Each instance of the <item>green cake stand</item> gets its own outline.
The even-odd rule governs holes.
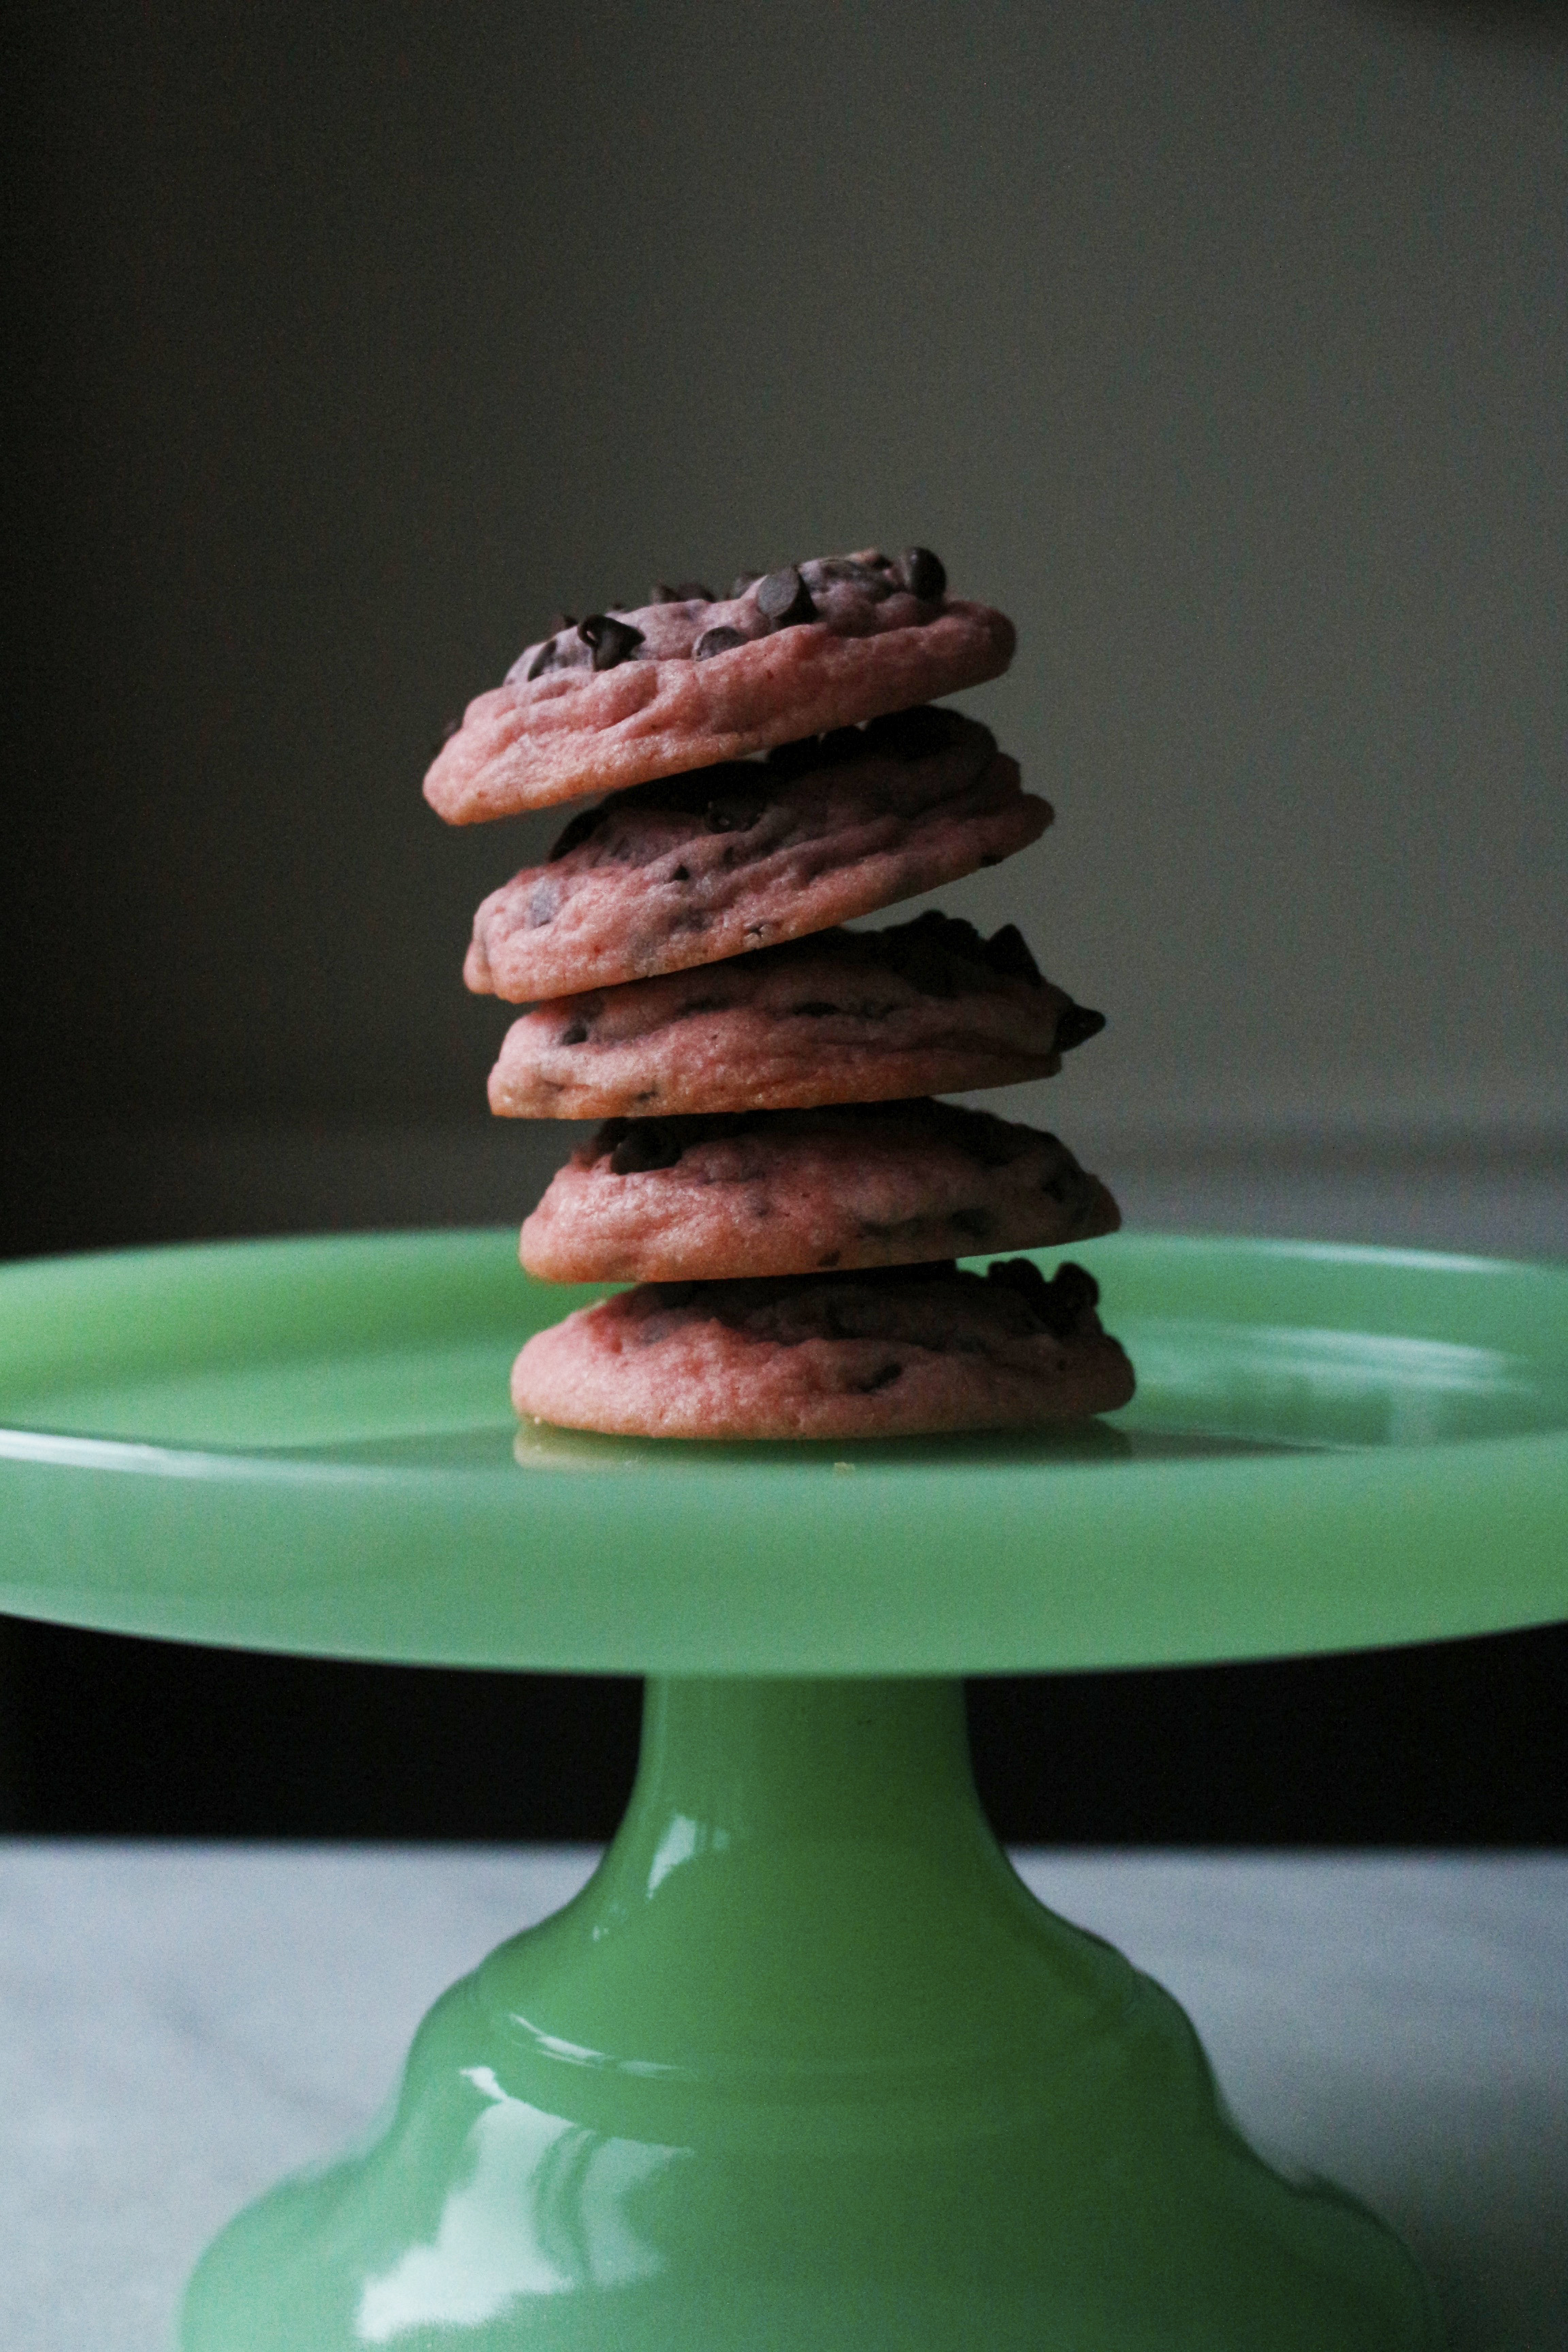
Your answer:
[[[417,2035],[395,2104],[362,2147],[273,2192],[234,2221],[197,2266],[182,2320],[186,2352],[1398,2352],[1441,2342],[1429,2289],[1389,2231],[1332,2186],[1269,2169],[1230,2124],[1194,2032],[1173,2000],[1113,1950],[1042,1909],[1015,1877],[976,1807],[963,1732],[960,1675],[1226,1659],[1467,1635],[1568,1614],[1568,1270],[1328,1246],[1126,1236],[1083,1250],[1141,1373],[1134,1406],[1068,1435],[840,1446],[657,1445],[515,1428],[506,1404],[508,1363],[522,1336],[577,1301],[521,1275],[511,1234],[448,1233],[187,1249],[23,1265],[0,1273],[0,1607],[106,1629],[347,1657],[648,1674],[642,1763],[627,1818],[594,1880],[563,1913],[503,1947],[438,2001]]]

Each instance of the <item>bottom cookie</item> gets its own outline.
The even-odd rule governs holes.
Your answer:
[[[951,1262],[819,1276],[640,1286],[582,1309],[527,1342],[514,1366],[510,1393],[518,1413],[554,1424],[624,1435],[710,1439],[856,1439],[1048,1426],[1124,1406],[1134,1393],[1134,1370],[1119,1343],[1104,1332],[1097,1313],[1098,1285],[1080,1265],[1064,1264],[1049,1282],[1028,1258],[994,1262],[984,1276],[962,1272]]]

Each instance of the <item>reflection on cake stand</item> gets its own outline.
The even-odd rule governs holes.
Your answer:
[[[1440,2340],[1426,2285],[1383,2224],[1335,2189],[1269,2170],[1228,2124],[1194,2032],[1174,2002],[1111,1949],[1043,1910],[1013,1874],[976,1807],[963,1733],[960,1673],[1226,1657],[1458,1633],[1561,1615],[1568,1585],[1568,1272],[1339,1250],[1121,1238],[1094,1258],[1144,1383],[1121,1426],[1057,1439],[832,1448],[665,1447],[516,1430],[495,1411],[518,1330],[560,1311],[517,1274],[510,1235],[434,1235],[175,1252],[22,1267],[3,1276],[0,1481],[16,1540],[3,1605],[103,1626],[342,1654],[650,1672],[642,1762],[629,1814],[598,1873],[566,1911],[504,1947],[437,2004],[417,2036],[395,2106],[362,2149],[274,2191],[226,2230],[195,2273],[183,2326],[186,2352],[613,2347],[662,2352],[1215,2348],[1386,2352]]]

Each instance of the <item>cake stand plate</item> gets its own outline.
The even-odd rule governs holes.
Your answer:
[[[1235,2133],[1183,2012],[1117,1954],[1041,1909],[1008,1869],[973,1801],[958,1675],[1218,1658],[1430,1638],[1545,1621],[1568,1610],[1568,1270],[1310,1245],[1124,1237],[1084,1251],[1141,1374],[1133,1407],[1063,1437],[850,1446],[671,1446],[517,1430],[505,1406],[507,1364],[521,1337],[575,1301],[521,1276],[510,1232],[279,1243],[38,1263],[0,1272],[0,1607],[104,1628],[343,1655],[650,1673],[642,1760],[629,1814],[595,1878],[563,1914],[498,1950],[425,2021],[395,2104],[363,2147],[251,2207],[208,2250],[186,2296],[186,2352],[515,2352],[521,2347],[665,2352],[1398,2352],[1440,2341],[1428,2290],[1396,2240],[1340,2191],[1269,2169]]]

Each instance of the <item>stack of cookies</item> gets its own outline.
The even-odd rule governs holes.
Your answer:
[[[840,928],[1025,848],[1052,820],[984,727],[931,702],[1005,669],[1015,633],[999,612],[950,596],[938,558],[912,548],[896,561],[875,550],[740,577],[726,599],[694,583],[656,588],[649,604],[563,620],[470,708],[428,772],[425,794],[444,819],[462,824],[607,793],[567,824],[545,865],[522,871],[480,906],[466,967],[468,986],[530,1007],[509,1031],[489,1089],[500,1115],[599,1121],[522,1227],[522,1263],[545,1280],[633,1284],[528,1341],[513,1370],[517,1412],[566,1427],[691,1438],[855,1438],[1049,1425],[1126,1403],[1132,1367],[1098,1319],[1093,1277],[1068,1262],[1048,1281],[1027,1258],[961,1272],[959,1255],[1062,1244],[1115,1230],[1117,1205],[1053,1136],[932,1097],[1045,1076],[1104,1023],[1044,978],[1014,925],[984,940],[969,923],[933,913],[879,929]]]

